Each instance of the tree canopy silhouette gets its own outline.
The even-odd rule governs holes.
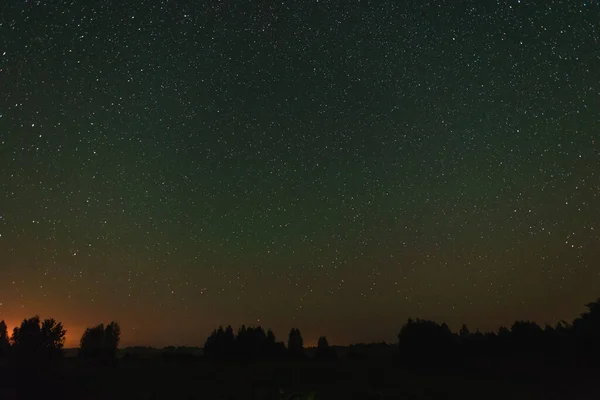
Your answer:
[[[587,310],[574,320],[572,325],[562,320],[554,326],[546,325],[542,328],[535,322],[523,320],[514,322],[510,328],[500,327],[497,332],[471,332],[464,324],[457,334],[453,334],[445,324],[438,324],[432,321],[417,319],[409,319],[398,335],[398,346],[400,355],[417,364],[429,362],[442,363],[450,359],[467,362],[472,358],[495,358],[505,361],[519,362],[526,359],[543,363],[577,363],[581,365],[600,365],[600,299],[586,305]]]
[[[8,334],[7,326],[4,320],[0,321],[0,358],[4,358],[8,356],[10,349],[10,344]]]
[[[459,334],[460,338],[465,339],[466,339],[470,336],[470,332],[468,328],[465,324],[463,324],[459,332]]]
[[[433,321],[418,319],[409,319],[402,327],[398,336],[399,350],[404,357],[414,363],[422,365],[434,363],[447,362],[454,343],[454,337],[448,326],[445,323],[439,324]]]
[[[238,331],[237,336],[233,334],[233,329],[229,325],[225,330],[221,327],[213,331],[206,341],[204,347],[204,354],[209,357],[240,357],[247,358],[270,357],[280,356],[285,349],[284,343],[276,342],[275,336],[271,330],[266,331],[261,327],[247,327],[243,325]]]
[[[233,329],[229,325],[225,331],[221,325],[218,329],[214,330],[210,336],[206,340],[203,349],[205,356],[212,357],[220,357],[235,355],[235,336],[233,333]]]
[[[288,341],[288,351],[291,357],[300,357],[304,355],[304,350],[303,339],[300,330],[296,328],[292,328],[289,334]]]
[[[80,341],[80,348],[79,355],[84,358],[94,358],[113,359],[115,358],[120,340],[120,328],[119,324],[113,321],[105,327],[101,324],[95,327],[86,329]]]
[[[62,356],[62,350],[65,342],[66,330],[63,329],[63,325],[53,319],[46,319],[41,323],[39,316],[35,316],[24,320],[19,327],[14,328],[11,340],[16,356],[22,358],[44,358],[48,359]]]
[[[600,298],[594,302],[587,304],[588,311],[583,313],[573,321],[572,328],[572,334],[576,349],[580,359],[586,363],[593,363],[600,364]]]
[[[330,347],[328,342],[325,336],[323,336],[319,338],[317,346],[316,356],[317,358],[326,359],[336,358],[336,353],[334,349]]]
[[[510,344],[512,351],[519,354],[538,353],[543,350],[542,347],[544,335],[544,331],[540,326],[533,322],[529,321],[515,321],[510,330]]]
[[[111,357],[115,357],[120,342],[121,330],[119,324],[113,321],[106,327],[105,332],[105,340],[107,355]]]

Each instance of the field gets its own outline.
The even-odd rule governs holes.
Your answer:
[[[484,368],[472,367],[468,370],[456,368],[414,370],[405,368],[384,360],[358,361],[346,360],[318,361],[314,360],[292,361],[230,362],[212,361],[198,358],[168,360],[156,358],[152,359],[125,359],[112,366],[92,366],[75,359],[66,359],[48,371],[21,373],[5,364],[0,369],[2,388],[0,399],[122,399],[365,399],[555,399],[588,400],[600,398],[597,381],[598,371],[572,371],[556,368],[545,371],[521,366],[520,371],[510,368]]]

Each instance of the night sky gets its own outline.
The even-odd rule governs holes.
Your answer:
[[[0,6],[0,315],[11,327],[33,314],[62,320],[68,330],[67,346],[76,346],[85,327],[115,319],[123,326],[123,345],[202,345],[207,335],[220,324],[271,326],[279,340],[286,340],[290,327],[299,327],[308,346],[323,334],[334,344],[392,340],[408,317],[431,318],[457,330],[464,321],[472,329],[494,329],[522,318],[544,324],[573,319],[600,295],[600,6],[597,0],[533,1],[269,1],[265,0],[149,1],[4,1]]]

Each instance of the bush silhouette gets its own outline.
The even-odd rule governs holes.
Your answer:
[[[15,354],[19,358],[31,358],[50,359],[62,356],[62,351],[65,340],[66,332],[63,328],[62,324],[52,319],[46,319],[41,323],[39,316],[35,316],[24,320],[19,327],[15,327],[11,339],[12,344]]]
[[[79,356],[85,358],[108,359],[115,359],[120,339],[120,326],[114,321],[105,327],[101,324],[95,327],[86,329],[81,338]]]

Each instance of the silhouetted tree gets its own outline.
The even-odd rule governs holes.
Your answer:
[[[463,324],[459,332],[459,337],[462,339],[468,339],[470,335],[470,332],[468,328],[465,324]]]
[[[292,328],[289,334],[288,343],[288,352],[290,356],[295,357],[300,357],[304,355],[304,351],[303,340],[299,329]]]
[[[105,328],[105,342],[106,356],[112,358],[116,357],[116,355],[120,341],[121,331],[119,324],[113,321]]]
[[[97,358],[102,356],[105,344],[104,337],[105,330],[103,324],[99,324],[98,326],[86,329],[82,336],[80,341],[80,345],[79,356],[86,358]]]
[[[498,331],[498,337],[501,338],[506,338],[510,337],[510,330],[507,328],[503,326],[501,326]]]
[[[285,344],[275,341],[275,336],[271,330],[266,333],[262,327],[247,327],[244,324],[238,331],[237,336],[233,334],[233,329],[229,325],[225,330],[221,327],[213,332],[207,339],[204,346],[204,355],[208,357],[240,357],[245,358],[274,357],[282,355],[285,351]]]
[[[244,324],[238,330],[238,332],[236,336],[236,352],[238,355],[243,357],[247,356],[248,346],[249,348],[248,339],[248,334],[247,329]]]
[[[319,338],[317,346],[316,357],[322,359],[328,359],[335,358],[337,354],[336,353],[334,349],[330,347],[328,342],[325,336],[323,336]]]
[[[269,329],[266,334],[265,349],[265,356],[271,358],[275,358],[284,356],[286,352],[286,348],[284,342],[277,342],[274,333]]]
[[[225,351],[228,353],[233,353],[235,349],[234,350],[236,338],[233,329],[230,324],[228,325],[225,330],[223,334],[222,339],[223,342],[222,347],[227,350]]]
[[[14,328],[11,340],[16,355],[20,358],[42,358],[49,359],[62,356],[62,350],[64,345],[66,333],[62,325],[53,319],[46,319],[41,323],[38,315],[31,318],[24,320],[19,327]]]
[[[510,341],[511,349],[513,354],[519,354],[520,356],[529,355],[536,353],[540,353],[543,348],[543,329],[535,323],[530,321],[517,321],[511,326],[510,337]]]
[[[120,327],[117,322],[112,322],[105,327],[101,324],[95,327],[86,329],[81,338],[79,356],[86,358],[91,358],[112,359],[116,358],[117,351],[120,340]]]
[[[588,311],[583,313],[573,321],[572,328],[572,340],[575,342],[574,347],[580,360],[588,364],[600,364],[600,298],[595,301],[586,305]]]
[[[439,325],[433,321],[417,319],[416,320],[408,319],[407,323],[402,327],[398,337],[400,353],[409,361],[415,364],[424,365],[432,365],[449,362],[449,357],[453,347],[454,341],[453,334],[445,323]]]
[[[263,354],[266,346],[266,342],[267,336],[261,326],[255,328],[242,326],[238,332],[236,339],[238,354],[243,357],[257,357]]]
[[[511,336],[518,338],[525,338],[529,339],[534,338],[539,338],[543,331],[541,327],[535,323],[530,321],[516,321],[511,328]]]
[[[266,334],[266,343],[268,348],[272,347],[276,342],[276,338],[272,330],[270,329],[269,328]]]
[[[208,357],[220,357],[224,356],[226,352],[225,340],[225,332],[221,325],[218,329],[214,330],[210,336],[206,339],[203,349],[204,355]],[[233,348],[228,351],[233,351]]]
[[[317,346],[317,350],[325,351],[329,349],[329,345],[327,340],[325,336],[323,336],[319,338]]]
[[[8,334],[7,326],[4,320],[0,321],[0,358],[4,358],[8,356],[10,348],[10,344]]]

